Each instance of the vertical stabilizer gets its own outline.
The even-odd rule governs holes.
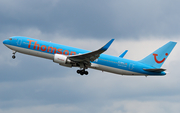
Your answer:
[[[169,42],[152,53],[143,59],[139,61],[141,62],[148,65],[152,66],[156,68],[160,68],[163,64],[169,55],[176,44],[178,42],[169,41],[171,42]]]

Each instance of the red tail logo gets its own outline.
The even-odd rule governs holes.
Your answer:
[[[164,58],[160,61],[158,61],[156,57],[159,55],[154,53],[153,55],[154,57],[154,61],[155,59],[156,63],[161,63],[165,61],[165,58]],[[165,53],[166,56],[168,56],[168,53]]]

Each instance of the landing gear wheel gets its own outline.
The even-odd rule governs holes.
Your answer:
[[[13,55],[12,58],[15,59],[16,58],[15,53],[16,55],[16,51],[13,51]]]
[[[78,75],[81,71],[82,70],[77,70]]]
[[[14,55],[11,57],[14,59],[17,57]]]
[[[85,73],[82,72],[79,74],[83,75]]]
[[[88,75],[88,71],[85,71],[84,74],[87,75]]]
[[[82,70],[77,70],[77,73],[81,75],[85,75],[83,74],[88,75],[88,71]]]

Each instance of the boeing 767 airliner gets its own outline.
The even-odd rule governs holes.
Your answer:
[[[13,50],[13,54],[12,58],[15,59],[15,53],[17,52],[44,58],[52,60],[56,63],[57,63],[63,66],[70,67],[78,67],[81,69],[76,71],[78,72],[76,73],[83,75],[87,75],[89,71],[86,71],[86,69],[91,68],[112,73],[124,75],[142,75],[146,76],[151,75],[158,75],[156,76],[166,75],[165,71],[166,69],[161,68],[162,65],[165,61],[169,55],[176,44],[176,42],[171,41],[166,44],[155,51],[143,59],[139,61],[135,61],[123,58],[124,56],[127,52],[127,50],[118,57],[104,54],[102,53],[107,50],[114,40],[115,39],[112,39],[105,45],[101,48],[95,51],[90,51],[76,48],[58,44],[31,38],[19,36],[15,36],[10,38],[3,41],[3,44],[12,50]]]

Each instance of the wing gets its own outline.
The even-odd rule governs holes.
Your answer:
[[[68,59],[73,60],[71,61],[82,63],[86,63],[90,64],[90,62],[91,62],[98,58],[100,55],[101,54],[107,50],[114,40],[115,39],[111,39],[108,43],[101,48],[95,51],[94,51],[88,53],[76,55],[70,56],[68,56]]]

